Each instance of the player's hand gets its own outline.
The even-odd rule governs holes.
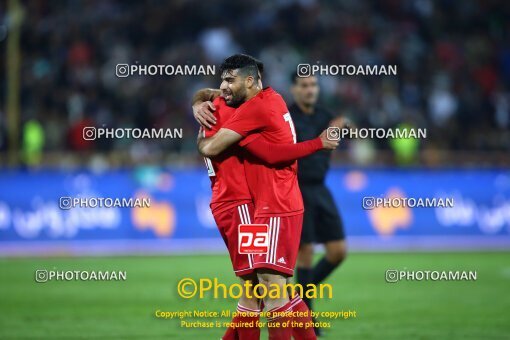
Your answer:
[[[210,128],[217,122],[215,117],[213,113],[216,109],[211,101],[207,101],[193,105],[193,113],[194,117],[199,124],[204,127]]]
[[[335,150],[338,146],[340,141],[338,140],[332,140],[328,139],[328,135],[327,130],[326,128],[319,136],[322,142],[323,148],[323,149],[328,150]]]

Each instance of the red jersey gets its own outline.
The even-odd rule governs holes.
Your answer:
[[[212,195],[210,207],[213,212],[218,213],[237,205],[247,203],[252,201],[246,179],[244,166],[240,154],[240,147],[236,145],[226,150],[220,155],[212,159],[204,157],[211,183]],[[225,101],[221,96],[212,101],[216,108],[215,115],[217,122],[210,130],[204,129],[205,137],[212,137],[234,113],[235,109],[226,105]]]
[[[293,161],[289,165],[267,166],[255,157],[245,152],[244,163],[246,177],[255,206],[255,217],[262,216],[290,216],[303,213],[303,202],[297,179],[297,162]],[[224,123],[223,127],[234,131],[245,137],[250,136],[242,140],[239,145],[243,146],[258,138],[265,138],[268,142],[278,144],[292,144],[296,142],[294,126],[290,114],[282,97],[269,86],[261,91],[257,95],[241,105],[230,119]],[[250,135],[256,133],[255,137]]]

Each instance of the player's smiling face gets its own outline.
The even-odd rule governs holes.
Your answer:
[[[246,78],[238,74],[238,70],[226,70],[222,75],[222,81],[220,89],[225,100],[227,105],[233,107],[238,107],[246,100],[247,93],[244,80]]]

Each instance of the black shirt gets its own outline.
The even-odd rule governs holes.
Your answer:
[[[315,106],[313,114],[304,114],[299,107],[294,103],[289,108],[295,127],[298,142],[309,140],[318,137],[323,130],[327,129],[329,123],[335,116],[325,109]],[[324,182],[326,174],[329,169],[331,152],[325,150],[321,150],[311,155],[298,160],[298,180],[300,184],[316,184]]]

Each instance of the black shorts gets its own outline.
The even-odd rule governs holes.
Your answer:
[[[341,240],[345,238],[342,221],[339,212],[329,189],[323,184],[302,184],[300,187],[302,194],[305,208],[301,238],[301,243],[325,243],[330,241]]]

